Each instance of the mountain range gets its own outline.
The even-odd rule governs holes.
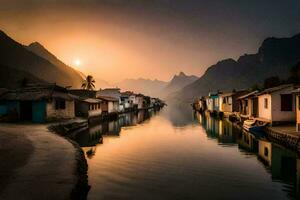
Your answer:
[[[56,83],[63,86],[71,86],[75,88],[80,87],[83,79],[82,75],[78,72],[72,68],[68,66],[59,60],[39,43],[35,42],[29,45],[30,46],[25,46],[17,42],[4,33],[5,32],[0,31],[0,63],[1,71],[6,71],[15,81],[1,81],[7,79],[6,74],[1,73],[0,78],[1,80],[0,87],[12,88],[19,87],[18,83],[24,79],[28,79],[30,81],[39,81],[51,83]]]
[[[133,91],[137,93],[141,93],[152,96],[163,98],[167,97],[170,94],[179,90],[198,79],[198,77],[193,75],[189,76],[184,73],[185,72],[181,72],[177,75],[174,75],[172,79],[169,82],[157,80],[157,79],[153,80],[140,78],[138,79],[126,79],[116,84],[116,86],[117,86],[123,90],[128,90]]]
[[[265,39],[256,54],[247,54],[240,56],[238,60],[231,59],[231,58],[220,61],[214,65],[210,66],[202,76],[194,82],[186,86],[179,91],[168,96],[168,100],[175,102],[181,101],[190,102],[197,97],[208,95],[209,92],[213,92],[218,90],[229,91],[235,89],[247,89],[256,84],[262,84],[265,79],[273,76],[277,76],[282,79],[286,79],[290,74],[290,69],[300,61],[300,34],[295,35],[295,36],[287,38],[274,38],[274,37]]]
[[[170,94],[177,91],[190,84],[197,80],[199,77],[192,75],[187,75],[183,72],[181,72],[177,75],[175,75],[165,88],[163,90],[163,94]]]
[[[78,71],[67,65],[60,60],[43,46],[43,45],[37,42],[33,42],[27,46],[19,43],[11,38],[6,34],[0,30],[0,87],[11,88],[11,89],[19,87],[26,82],[56,83],[62,86],[71,86],[79,89],[85,76],[82,72]],[[169,94],[168,91],[175,91],[180,89],[189,83],[194,79],[181,73],[177,76],[175,75],[171,82],[167,82],[156,80],[145,79],[141,78],[137,79],[126,79],[115,84],[114,86],[103,80],[95,75],[94,78],[96,81],[96,89],[100,88],[113,87],[117,86],[124,90],[130,90],[135,92],[153,96],[162,96],[162,94]]]

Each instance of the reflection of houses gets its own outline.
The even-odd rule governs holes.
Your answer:
[[[297,169],[297,154],[294,152],[278,145],[265,141],[259,141],[260,148],[259,156],[264,162],[270,168],[273,180],[277,180],[282,181],[288,183],[293,183],[298,189],[299,185],[296,178],[297,178],[297,173],[299,174],[300,173]],[[297,191],[296,187],[293,192]]]
[[[102,125],[98,125],[100,124],[92,126],[90,125],[89,124],[89,128],[83,132],[79,134],[76,134],[76,138],[75,139],[78,144],[82,147],[91,147],[95,146],[100,143],[102,143]]]
[[[232,123],[226,120],[219,120],[219,135],[218,140],[220,143],[229,144],[230,144],[235,142],[235,138],[233,134],[233,127]]]
[[[269,166],[271,166],[272,152],[272,143],[266,140],[260,139],[262,140],[258,140],[258,147],[259,145],[258,152],[258,156]]]
[[[74,106],[74,99],[68,93],[67,89],[53,84],[46,85],[33,85],[5,93],[0,98],[2,110],[2,115],[5,115],[9,118],[13,118],[16,120],[23,120],[35,122],[40,123],[48,121],[62,119],[66,119],[75,117]],[[5,112],[3,112],[3,108],[5,108]]]
[[[258,151],[258,140],[255,138],[256,137],[249,132],[243,131],[241,137],[238,141],[239,148],[241,148],[251,152],[257,153]]]
[[[206,128],[207,136],[211,138],[218,138],[219,134],[219,125],[218,120],[214,118],[209,116],[210,115],[207,115]]]
[[[255,91],[251,92],[242,96],[238,97],[239,107],[239,113],[246,118],[257,117],[258,115],[258,99],[256,96],[256,95],[258,92],[259,91]]]
[[[275,87],[267,89],[257,94],[258,98],[259,110],[258,117],[261,119],[273,123],[271,124],[282,122],[291,122],[295,121],[295,103],[292,92],[294,88],[293,85],[288,84],[286,85],[282,85]]]

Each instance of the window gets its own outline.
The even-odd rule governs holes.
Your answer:
[[[281,111],[292,111],[293,109],[293,98],[292,94],[282,94],[281,97]]]
[[[268,109],[268,98],[264,98],[264,108],[267,109]]]
[[[65,109],[66,108],[66,104],[65,100],[61,99],[56,99],[55,102],[55,108],[56,110]]]
[[[269,153],[269,151],[267,147],[264,147],[264,156],[268,157]]]
[[[232,103],[232,97],[228,97],[228,104],[231,105]]]

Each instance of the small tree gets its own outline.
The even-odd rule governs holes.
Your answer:
[[[83,82],[81,87],[84,89],[89,90],[94,90],[95,88],[95,84],[94,86],[95,81],[93,77],[94,76],[88,75],[84,81]]]

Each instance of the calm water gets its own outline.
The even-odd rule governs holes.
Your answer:
[[[77,139],[87,156],[89,168],[89,182],[91,189],[87,199],[135,199],[139,200],[168,199],[253,199],[296,199],[300,186],[300,162],[295,153],[267,141],[255,139],[252,135],[244,133],[225,120],[221,121],[204,116],[196,115],[188,108],[184,109],[168,107],[159,112],[141,112],[136,115],[132,114],[125,115],[117,121],[98,125],[91,126],[89,130],[80,134]]]

